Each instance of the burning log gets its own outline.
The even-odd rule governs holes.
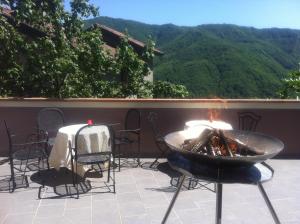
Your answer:
[[[222,130],[216,129],[205,129],[197,138],[185,140],[183,144],[182,144],[180,149],[190,151],[196,153],[200,153],[205,155],[218,156],[227,156],[231,157],[240,156],[252,156],[265,154],[263,152],[250,148],[245,144],[234,139],[231,139],[225,136]]]

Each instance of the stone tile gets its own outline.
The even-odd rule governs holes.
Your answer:
[[[33,222],[34,214],[35,213],[30,213],[28,214],[8,214],[4,219],[2,223],[3,224],[31,224]]]
[[[162,192],[160,186],[156,184],[151,184],[153,185],[148,184],[150,185],[137,185],[137,187],[138,191],[142,198],[143,197],[153,196],[157,195],[157,194]]]
[[[72,220],[66,217],[65,217],[61,216],[63,217],[55,217],[39,218],[35,218],[32,224],[55,224],[53,223],[58,224],[73,224]]]
[[[114,200],[105,200],[101,201],[93,201],[92,204],[92,223],[111,224],[121,224],[121,219],[118,205],[116,201]]]
[[[72,198],[66,199],[65,206],[66,209],[69,210],[67,209],[82,208],[91,208],[92,206],[92,198],[91,196],[87,196],[83,197],[81,195],[78,199],[74,198]]]
[[[36,218],[42,218],[53,217],[51,218],[58,217],[62,217],[64,213],[65,210],[65,206],[63,205],[49,205],[45,206],[40,206],[37,210]]]
[[[149,218],[147,214],[143,214],[141,215],[133,216],[125,217],[122,219],[122,223],[125,224],[151,224],[151,220]]]
[[[83,208],[67,209],[64,214],[64,218],[70,222],[70,223],[74,224],[91,223],[92,219],[92,217],[91,208],[81,207]]]
[[[65,205],[67,199],[65,198],[45,198],[47,199],[42,199],[41,202],[41,206],[54,205],[59,205],[57,206]]]
[[[176,211],[182,223],[187,224],[191,224],[208,223],[214,223],[214,216],[209,215],[209,216],[206,215],[203,209],[188,209],[186,210],[182,210]]]
[[[117,198],[117,193],[110,193],[112,192],[104,193],[92,192],[91,196],[93,201],[102,200],[116,200]]]
[[[186,197],[188,198],[182,198],[178,197],[174,206],[174,208],[177,212],[177,210],[186,209],[194,209],[198,208],[196,204],[192,199],[193,198]]]
[[[142,197],[142,201],[146,209],[147,208],[163,206],[167,206],[169,205],[169,201],[166,198],[163,193],[157,193],[157,195],[152,196]]]
[[[144,205],[142,202],[138,202],[132,201],[134,202],[128,201],[130,202],[124,203],[119,204],[120,213],[122,217],[133,216],[144,214],[146,213]]]
[[[118,194],[117,199],[119,203],[137,202],[141,202],[141,197],[139,193],[137,192],[129,192],[131,193]]]
[[[18,214],[31,213],[35,213],[38,208],[40,204],[40,201],[36,200],[28,201],[23,201],[15,200],[13,205],[10,209],[9,213],[12,214]]]
[[[135,184],[118,184],[117,186],[116,184],[116,189],[117,193],[122,194],[124,193],[137,192],[137,188]]]
[[[158,222],[159,223],[162,221],[167,210],[168,206],[158,206],[160,207],[156,207],[146,208],[146,212],[148,215],[151,221],[151,222],[156,223]],[[179,218],[174,210],[172,210],[169,216],[168,220],[175,220]]]
[[[139,186],[143,186],[154,185],[158,185],[158,184],[155,177],[153,176],[146,178],[145,179],[142,175],[142,177],[138,179],[136,179],[136,184]]]
[[[119,173],[116,173],[116,183],[119,184],[135,184],[135,180],[133,176],[130,174],[126,174],[124,173],[123,175],[123,171]]]

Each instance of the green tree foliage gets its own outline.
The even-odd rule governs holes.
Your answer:
[[[85,0],[75,0],[71,2],[71,13],[64,11],[62,0],[43,0],[39,1],[25,0],[5,0],[0,2],[13,10],[14,24],[8,23],[5,18],[1,16],[0,51],[1,69],[0,78],[7,84],[1,88],[1,95],[29,97],[34,96],[60,97],[66,87],[65,82],[66,78],[73,76],[79,76],[83,73],[77,63],[79,56],[76,51],[77,46],[76,41],[82,39],[82,30],[83,24],[82,17],[97,16],[97,9],[91,5]],[[29,25],[44,33],[43,37],[39,37],[31,36],[30,30],[25,34],[21,34],[18,29],[21,23]],[[2,62],[7,57],[8,64]],[[9,43],[7,44],[7,39],[9,39]],[[87,45],[90,43],[82,43]]]
[[[149,68],[147,64],[142,60],[139,57],[134,51],[132,47],[128,44],[128,36],[122,39],[119,49],[118,47],[116,61],[117,71],[121,80],[122,85],[119,93],[121,97],[137,97],[139,98],[144,97],[148,97],[151,95],[151,91],[149,87],[148,81],[145,81],[145,76],[147,76],[149,72]]]
[[[286,77],[286,78],[283,79],[283,84],[279,92],[279,96],[282,98],[298,98],[300,95],[300,71],[293,71],[289,73],[288,73]]]
[[[118,48],[116,55],[112,55],[104,50],[101,33],[97,27],[88,30],[84,30],[83,18],[98,15],[98,10],[86,0],[74,0],[70,2],[71,9],[68,13],[64,9],[62,0],[42,0],[38,1],[28,0],[1,0],[1,4],[13,10],[13,23],[9,22],[4,16],[0,15],[0,96],[34,97],[39,96],[60,98],[66,97],[152,97],[153,85],[143,78],[149,74],[149,63],[153,58],[154,43],[149,40],[142,58],[140,58],[130,45],[126,36]],[[20,24],[26,24],[39,30],[43,35],[38,36],[31,35],[29,30],[26,34],[19,32]]]
[[[189,96],[189,93],[184,85],[174,84],[167,81],[155,81],[153,87],[153,97],[156,98],[185,98]]]

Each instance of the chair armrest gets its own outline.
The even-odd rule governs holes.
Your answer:
[[[139,136],[140,134],[140,129],[128,129],[126,130],[118,130],[117,133],[116,138],[130,138],[134,136]]]
[[[132,133],[139,134],[141,130],[142,129],[124,129],[122,130],[118,130],[119,133]]]
[[[43,144],[48,142],[45,140],[41,141],[32,142],[20,143],[13,143],[12,146],[28,146],[30,145]]]
[[[120,123],[110,123],[106,125],[114,127],[112,126],[118,126],[122,124]]]

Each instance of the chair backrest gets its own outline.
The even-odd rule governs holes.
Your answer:
[[[125,121],[125,129],[128,130],[140,129],[141,127],[141,112],[137,109],[129,109],[126,114]]]
[[[77,155],[87,154],[108,153],[113,152],[114,148],[114,132],[113,132],[111,127],[107,125],[86,125],[84,126],[78,130],[75,136],[75,159]]]
[[[154,135],[155,140],[156,139],[162,137],[162,136],[157,126],[157,123],[158,117],[157,113],[153,112],[151,112],[149,113],[147,118],[149,122]]]
[[[38,127],[40,130],[44,130],[47,131],[50,136],[55,135],[56,135],[57,132],[59,128],[63,127],[65,123],[65,120],[63,112],[60,109],[56,108],[45,108],[41,110],[40,110],[38,114],[37,121]]]
[[[30,133],[30,134],[25,137],[27,138],[22,139],[22,142],[20,142],[21,140],[16,138],[17,136],[12,133],[10,129],[9,129],[5,120],[4,119],[4,123],[8,139],[9,147],[9,157],[11,157],[15,150],[16,151],[22,149],[33,149],[36,147],[40,148],[41,149],[45,149],[46,151],[46,148],[48,140],[48,136],[46,132],[42,130],[37,131],[39,132]],[[13,142],[13,137],[15,137],[14,140]],[[19,158],[17,159],[21,159],[23,158]],[[18,142],[15,141],[18,140]]]
[[[6,121],[4,119],[5,130],[6,128],[6,133],[8,138],[9,148],[9,157],[11,157],[12,151],[12,135],[10,130],[7,125]]]
[[[154,140],[157,147],[161,152],[163,156],[164,155],[169,151],[169,148],[167,144],[165,143],[164,138],[164,137],[159,130],[157,125],[158,115],[158,114],[154,112],[150,112],[147,118],[149,122],[154,135]]]
[[[252,112],[240,112],[238,113],[239,121],[239,129],[241,130],[252,131],[256,131],[257,124],[258,124],[262,117]]]

